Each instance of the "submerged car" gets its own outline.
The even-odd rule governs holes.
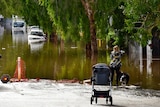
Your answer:
[[[29,33],[28,34],[28,41],[31,42],[42,42],[46,40],[46,39],[45,35],[42,29],[36,28],[35,29],[31,29]]]

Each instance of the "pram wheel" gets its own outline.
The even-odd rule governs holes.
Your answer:
[[[108,98],[106,98],[106,104],[108,104]]]
[[[109,100],[112,106],[113,102],[112,97],[110,95]]]
[[[97,96],[95,99],[95,103],[97,104],[98,100]]]
[[[91,97],[90,102],[91,105],[94,99],[93,98],[93,97]]]

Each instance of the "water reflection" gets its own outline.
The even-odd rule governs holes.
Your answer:
[[[131,80],[133,84],[137,85],[141,85],[143,88],[147,88],[160,89],[160,78],[159,80],[160,74],[160,69],[159,65],[160,63],[160,59],[158,58],[153,58],[152,53],[153,51],[150,46],[151,41],[149,41],[148,45],[146,47],[142,48],[143,47],[139,45],[135,43],[136,42],[130,44],[129,53],[129,65],[131,65],[129,69],[126,65],[122,65],[124,66],[123,69],[128,70],[131,76]],[[133,67],[135,66],[136,68]]]
[[[27,36],[25,31],[21,30],[12,30],[12,37],[13,43],[23,43],[27,42]]]
[[[4,27],[0,22],[0,39],[3,35],[4,33]]]
[[[151,67],[152,61],[152,50],[150,46],[148,45],[152,43],[151,42],[150,40],[146,48],[146,52],[147,56],[146,54],[147,58],[146,61],[147,59],[147,74],[151,75],[152,73],[152,65]]]
[[[30,48],[31,53],[36,52],[42,49],[43,49],[43,48],[45,42],[37,42],[33,43],[35,42],[31,42],[27,44],[31,47]]]

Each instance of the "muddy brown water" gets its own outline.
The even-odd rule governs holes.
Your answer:
[[[87,79],[91,77],[91,66],[90,62],[87,58],[86,60],[85,51],[83,45],[83,43],[66,43],[63,48],[59,45],[54,45],[54,43],[47,41],[45,42],[29,44],[28,42],[27,35],[26,33],[21,31],[19,32],[13,32],[10,30],[5,30],[2,25],[0,28],[0,55],[1,53],[2,57],[0,60],[0,74],[9,74],[13,77],[15,70],[17,57],[21,57],[25,62],[26,68],[26,77],[29,78],[35,78],[56,79],[56,80],[63,79],[71,79],[76,78],[80,80],[82,80]],[[152,55],[150,55],[150,50],[146,52],[149,52],[145,55],[146,56],[142,55],[142,51],[141,47],[132,45],[128,47],[130,51],[127,53],[122,57],[122,66],[121,71],[129,73],[130,77],[129,85],[137,85],[143,87],[141,88],[149,89],[153,89],[160,90],[160,58],[152,58]],[[109,51],[108,51],[104,49],[100,49],[99,52],[98,59],[97,63],[101,62],[109,64],[110,59],[109,56]]]

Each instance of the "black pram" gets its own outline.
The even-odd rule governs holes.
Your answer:
[[[91,100],[91,105],[94,100],[95,97],[95,102],[96,104],[98,100],[96,99],[101,98],[106,98],[106,104],[107,102],[107,105],[109,100],[112,106],[112,98],[111,93],[112,85],[110,76],[111,76],[110,68],[104,63],[99,63],[95,65],[92,68],[92,76],[91,80],[92,86],[92,94],[90,102]],[[95,89],[96,87],[97,86],[101,86],[99,87],[103,86],[105,87],[105,91],[103,87],[103,90],[98,89],[100,90]],[[106,87],[109,86],[109,88]]]

